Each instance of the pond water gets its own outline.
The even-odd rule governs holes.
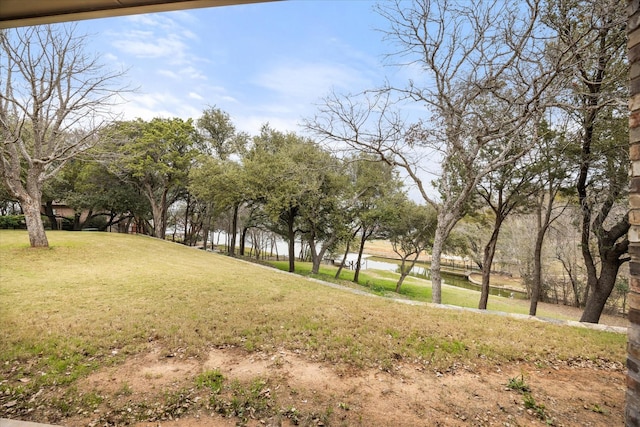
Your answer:
[[[444,284],[481,292],[481,286],[469,281],[466,276],[442,272],[442,277]],[[363,269],[372,269],[396,272],[399,272],[399,266],[394,263],[368,259],[368,256],[364,256],[362,264]],[[510,298],[526,298],[526,294],[519,292],[513,292],[498,288],[490,287],[490,294],[492,295]],[[430,270],[424,266],[416,265],[412,270],[411,275],[429,280],[430,278]],[[347,261],[355,261],[357,258],[357,254],[351,254],[347,257]]]

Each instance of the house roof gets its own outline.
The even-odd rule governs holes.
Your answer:
[[[133,14],[158,12],[185,9],[253,3],[279,0],[0,0],[0,28],[7,28],[67,21],[118,16]]]

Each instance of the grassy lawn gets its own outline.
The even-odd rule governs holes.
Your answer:
[[[545,364],[581,359],[624,362],[626,339],[624,335],[420,306],[411,306],[352,294],[272,269],[146,237],[106,233],[78,232],[49,232],[50,249],[29,249],[26,232],[0,230],[0,416],[17,402],[27,411],[39,392],[54,388],[62,393],[73,388],[76,381],[101,367],[120,364],[129,357],[148,350],[150,341],[168,353],[180,350],[186,357],[201,358],[212,348],[230,346],[246,350],[270,352],[286,349],[310,359],[356,368],[389,368],[399,358],[429,364],[430,368],[445,369],[455,364],[489,365],[517,361]],[[444,302],[470,306],[477,303],[465,289],[445,288]],[[408,297],[430,300],[430,288],[411,280],[403,286]],[[386,293],[394,281],[363,275],[363,282]],[[491,309],[508,309],[508,304],[493,298]]]

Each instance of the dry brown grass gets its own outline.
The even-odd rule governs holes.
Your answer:
[[[213,348],[233,347],[269,353],[284,349],[314,361],[330,362],[347,370],[371,367],[389,370],[399,358],[441,371],[460,364],[485,366],[523,360],[533,363],[572,363],[576,360],[624,363],[626,337],[622,335],[422,306],[411,306],[334,289],[299,277],[225,257],[146,237],[115,234],[56,232],[50,233],[51,250],[28,249],[25,232],[0,230],[0,378],[0,417],[7,409],[3,405],[17,397],[27,402],[40,390],[52,387],[72,387],[76,380],[106,364],[120,363],[147,348],[150,341],[167,354],[179,352],[187,357],[201,358]]]

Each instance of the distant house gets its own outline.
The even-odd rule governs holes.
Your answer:
[[[41,209],[41,213],[49,219],[49,224],[52,229],[58,229],[73,228],[73,224],[76,223],[83,224],[88,218],[91,213],[89,210],[84,210],[76,217],[77,213],[73,208],[60,201],[52,201],[42,205]],[[56,226],[54,227],[52,223],[55,220]],[[67,220],[65,224],[65,219]],[[69,227],[69,222],[71,223]]]

